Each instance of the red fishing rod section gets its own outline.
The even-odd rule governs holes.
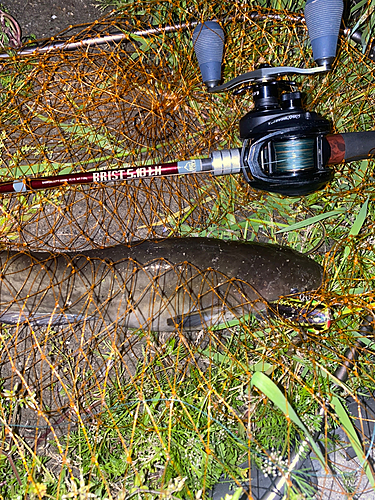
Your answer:
[[[60,187],[58,186],[96,183],[100,183],[133,179],[140,178],[164,176],[179,174],[178,162],[162,164],[133,168],[124,168],[116,170],[105,170],[81,173],[82,172],[61,175],[49,176],[38,178],[29,178],[19,179],[12,181],[0,183],[0,193],[23,193],[28,191],[32,191]]]
[[[66,185],[74,185],[120,181],[144,178],[161,177],[175,175],[183,175],[196,173],[211,172],[215,175],[222,175],[240,172],[240,149],[230,149],[213,152],[209,158],[197,159],[193,159],[182,161],[124,168],[118,169],[93,171],[41,177],[39,178],[26,178],[0,183],[0,193],[23,193],[31,191],[53,188]]]
[[[203,173],[210,173],[217,175],[235,174],[241,172],[241,150],[236,148],[214,152],[207,158],[140,166],[109,170],[92,171],[42,177],[38,178],[26,178],[0,183],[0,193],[22,193],[59,187],[66,185],[78,185],[94,183],[103,183],[136,179]],[[375,131],[368,131],[330,135],[326,136],[329,152],[327,164],[332,165],[344,162],[372,158],[375,154]]]

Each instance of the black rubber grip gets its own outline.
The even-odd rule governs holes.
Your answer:
[[[343,133],[341,134],[344,140],[345,144],[345,155],[344,159],[346,162],[364,159],[375,156],[375,131],[367,131],[363,132]]]

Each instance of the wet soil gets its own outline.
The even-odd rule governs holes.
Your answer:
[[[39,39],[53,36],[66,29],[71,25],[90,23],[112,10],[108,8],[104,11],[98,8],[94,0],[2,0],[1,3],[18,22],[21,28],[24,41],[32,37]]]

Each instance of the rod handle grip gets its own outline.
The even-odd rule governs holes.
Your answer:
[[[330,154],[328,164],[337,164],[345,161],[346,162],[367,159],[375,156],[375,131],[365,131],[363,132],[355,132],[330,135],[326,136],[330,149]]]

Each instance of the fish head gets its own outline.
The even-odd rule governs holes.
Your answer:
[[[271,317],[277,317],[291,322],[299,326],[314,330],[326,330],[330,328],[333,319],[332,310],[324,303],[311,297],[308,301],[308,296],[299,296],[295,297],[291,296],[289,297],[283,297],[277,302],[269,304],[269,308],[268,312]]]

